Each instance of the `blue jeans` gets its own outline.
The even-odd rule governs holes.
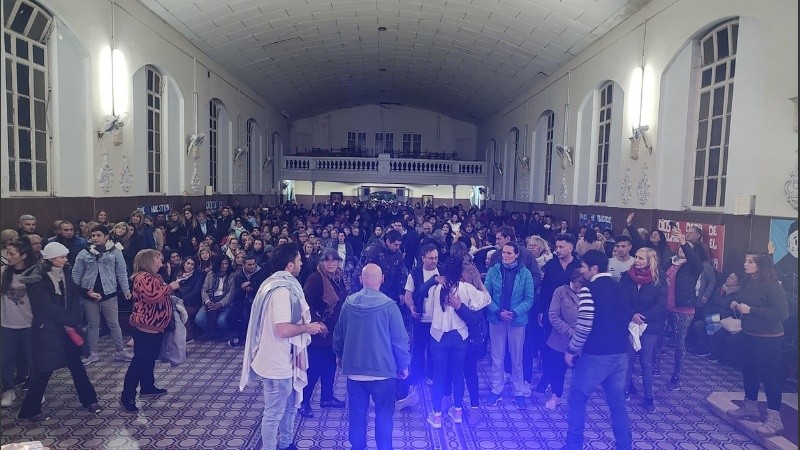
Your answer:
[[[392,442],[393,416],[395,409],[395,393],[396,379],[390,378],[385,380],[367,381],[361,381],[347,380],[349,407],[349,431],[348,435],[352,450],[363,450],[367,448],[367,414],[369,406],[369,399],[371,395],[375,405],[375,437],[377,448],[381,450],[392,450]],[[264,448],[272,448],[265,445]]]
[[[283,379],[271,379],[261,378],[264,398],[264,408],[261,427],[263,449],[286,448],[293,442],[293,431],[296,412],[295,397],[291,378]]]
[[[645,398],[653,398],[653,362],[654,350],[659,337],[657,334],[644,334],[640,336],[640,340],[642,347],[638,352],[642,373],[643,393]],[[626,379],[626,387],[631,384],[633,371],[636,355],[632,345],[629,344],[628,353],[628,367]]]
[[[88,324],[87,329],[87,338],[86,342],[90,351],[97,352],[97,343],[99,339],[100,324],[101,318],[100,319],[101,311],[104,316],[117,352],[121,352],[125,349],[121,329],[119,323],[119,316],[118,299],[116,297],[102,301],[95,301],[84,298],[82,301],[85,315]]]
[[[432,338],[430,344],[433,363],[433,384],[430,390],[433,411],[437,413],[441,412],[442,398],[446,382],[452,382],[453,394],[453,406],[462,407],[464,394],[464,362],[467,350],[468,344],[457,331],[453,330],[443,334],[439,342]]]
[[[14,389],[15,385],[15,368],[17,381],[28,377],[32,353],[31,344],[31,327],[16,329],[2,327],[2,392]]]
[[[227,330],[228,326],[227,321],[229,313],[229,307],[213,311],[210,315],[205,306],[204,306],[199,309],[195,318],[195,324],[206,332],[209,331],[208,317],[216,316],[216,332]]]
[[[602,385],[605,393],[605,398],[611,413],[612,429],[616,442],[616,450],[629,450],[632,446],[632,435],[630,422],[626,408],[624,392],[628,362],[628,357],[627,353],[606,355],[581,355],[576,361],[570,386],[568,402],[568,431],[565,449],[581,450],[584,442],[584,433],[586,413],[586,403],[598,385]]]

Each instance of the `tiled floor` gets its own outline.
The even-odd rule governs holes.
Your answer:
[[[2,411],[0,444],[39,439],[44,445],[57,449],[258,449],[262,401],[259,388],[249,388],[244,393],[237,391],[241,362],[241,349],[227,348],[223,342],[189,344],[190,353],[186,364],[176,367],[160,363],[156,370],[157,383],[170,391],[159,399],[139,401],[141,411],[135,415],[124,413],[117,403],[127,363],[113,361],[108,338],[102,338],[103,359],[87,368],[105,410],[95,416],[80,408],[68,372],[61,369],[50,381],[43,410],[53,417],[38,425],[28,425],[15,419],[22,398]],[[634,398],[629,403],[635,448],[644,450],[695,449],[761,449],[759,445],[710,412],[705,399],[713,391],[741,391],[740,375],[733,369],[691,355],[686,358],[683,388],[675,393],[666,390],[667,374],[656,378],[657,413],[648,414],[639,405],[640,399]],[[566,405],[552,412],[543,408],[544,396],[534,394],[523,412],[507,396],[498,407],[482,408],[480,420],[474,425],[455,425],[446,419],[442,429],[434,431],[424,421],[431,404],[427,388],[422,388],[425,402],[395,415],[394,449],[538,449],[561,448],[566,430]],[[322,410],[314,398],[315,419],[297,419],[296,444],[301,449],[348,449],[346,410]],[[586,447],[597,450],[614,448],[608,409],[599,393],[590,401],[587,411]],[[481,363],[482,395],[487,394],[488,360]],[[336,396],[346,400],[345,380],[340,378],[336,385]],[[670,368],[670,355],[663,355],[662,369]]]

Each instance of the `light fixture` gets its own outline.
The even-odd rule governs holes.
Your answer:
[[[114,145],[118,145],[122,144],[120,130],[129,122],[129,115],[126,113],[121,113],[118,115],[109,115],[105,116],[104,120],[98,127],[97,132],[98,140],[103,139],[108,134],[112,134],[114,137]]]
[[[562,169],[566,169],[569,165],[571,167],[573,164],[572,151],[572,147],[559,145],[556,145],[556,151],[557,155],[561,158],[561,165]]]
[[[248,152],[244,149],[240,147],[236,149],[236,152],[234,156],[234,161],[238,161],[243,154],[247,153]]]
[[[379,28],[378,26],[378,31],[381,32],[387,31],[387,28],[384,26],[380,26]]]
[[[645,67],[644,65],[635,68],[631,76],[631,82],[630,92],[634,94],[634,99],[630,103],[629,115],[636,118],[632,125],[632,134],[629,140],[631,144],[630,149],[630,158],[636,161],[639,157],[640,143],[642,142],[651,155],[653,151],[653,146],[648,144],[645,132],[649,131],[649,125],[643,124],[644,97],[645,91]],[[638,98],[635,97],[638,92]]]
[[[381,72],[385,72],[388,70],[385,68],[379,68],[379,71]]]
[[[198,148],[204,140],[206,136],[204,133],[195,133],[188,137],[187,142],[187,155],[191,154],[194,159],[197,159],[199,155],[198,152]]]
[[[644,143],[644,147],[648,149],[650,154],[652,154],[653,148],[652,146],[648,144],[645,132],[649,130],[649,125],[641,125],[637,127],[634,127],[632,131],[632,135],[629,139],[631,143],[630,151],[630,155],[631,159],[637,160],[639,156],[639,149],[640,141]]]

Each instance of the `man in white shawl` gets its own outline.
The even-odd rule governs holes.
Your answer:
[[[308,364],[307,347],[311,339],[310,335],[329,332],[322,322],[311,323],[310,310],[297,277],[302,265],[299,247],[292,243],[283,243],[275,249],[272,256],[272,266],[280,269],[262,283],[255,297],[249,322],[244,349],[243,365],[239,388],[243,390],[245,386],[261,382],[264,398],[264,409],[261,428],[264,449],[297,449],[292,441],[295,416],[302,399],[303,389],[306,385]]]

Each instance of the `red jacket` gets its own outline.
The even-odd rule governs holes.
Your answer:
[[[129,323],[138,329],[151,332],[164,332],[173,316],[173,307],[170,295],[173,289],[164,283],[160,277],[149,273],[140,271],[134,277],[132,293],[134,301],[132,312],[129,318]]]

